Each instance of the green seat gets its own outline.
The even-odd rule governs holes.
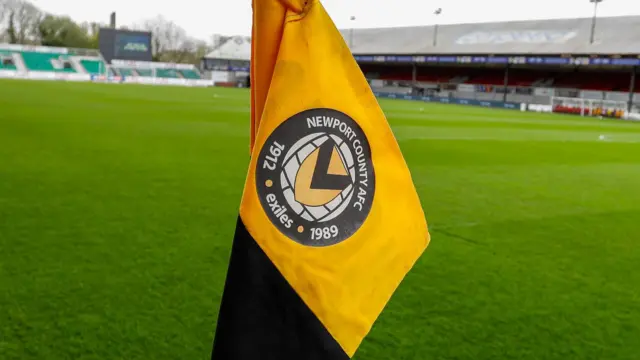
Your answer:
[[[0,62],[0,70],[17,70],[17,66],[16,68],[15,64],[6,65]]]
[[[150,69],[136,69],[136,73],[137,72],[139,76],[148,77],[152,77],[153,75],[152,70]]]
[[[3,61],[0,60],[0,70],[17,70],[15,64],[7,65],[4,64]],[[0,57],[11,56],[12,54],[12,52],[3,50],[0,50]]]
[[[106,67],[104,63],[100,60],[98,59],[92,60],[88,60],[84,59],[80,61],[82,65],[89,74],[105,74],[106,72]]]
[[[197,72],[194,70],[182,70],[180,71],[185,79],[201,79],[201,77],[198,72]]]
[[[116,68],[116,69],[120,76],[135,76],[132,69],[128,68]]]
[[[176,70],[174,69],[156,69],[156,76],[162,78],[179,78],[179,76]]]
[[[115,70],[122,76],[137,76],[148,77],[171,78],[200,79],[202,79],[200,75],[197,71],[193,70],[160,69],[138,69],[122,67],[116,67]]]
[[[25,64],[28,70],[33,71],[61,72],[68,73],[74,73],[76,72],[73,68],[65,69],[67,68],[57,69],[53,67],[52,60],[59,59],[65,55],[61,54],[44,53],[32,52],[22,52],[22,56]]]

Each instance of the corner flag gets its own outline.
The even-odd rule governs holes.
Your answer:
[[[375,97],[339,32],[318,0],[253,0],[251,151],[252,155],[242,200],[212,353],[212,360],[263,360],[267,359],[344,360],[351,358],[400,283],[430,242],[427,225],[411,176],[395,138]]]

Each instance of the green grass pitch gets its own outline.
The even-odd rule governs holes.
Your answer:
[[[0,359],[145,359],[208,359],[248,160],[249,103],[247,90],[156,87],[40,82],[0,81]],[[640,353],[640,124],[626,122],[389,100],[381,102],[405,155],[425,209],[432,234],[432,244],[391,301],[357,355],[358,360],[489,359],[637,359]]]

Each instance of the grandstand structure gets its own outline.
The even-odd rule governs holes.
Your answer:
[[[99,52],[97,50],[81,49],[73,49],[50,47],[32,46],[28,46],[5,44],[0,44],[0,70],[5,71],[54,73],[81,74],[86,74],[103,75],[107,73],[107,68],[106,63]]]
[[[110,65],[98,50],[92,49],[77,49],[37,46],[32,46],[5,44],[0,44],[0,77],[14,77],[36,79],[52,79],[84,81],[84,80],[154,84],[163,84],[205,86],[213,85],[209,82],[204,80],[198,68],[191,64],[180,64],[140,61],[113,60]]]
[[[548,105],[559,111],[586,103],[569,99],[588,99],[591,110],[576,112],[583,114],[608,114],[607,108],[638,112],[639,106],[637,70],[640,65],[640,17],[636,16],[599,18],[594,41],[591,42],[592,18],[451,25],[439,26],[437,32],[435,26],[342,30],[342,34],[348,41],[357,61],[374,89],[382,93],[393,93],[403,95],[427,95],[439,99],[461,99],[467,101],[499,101],[504,103]]]
[[[214,82],[217,86],[243,86],[248,83],[249,71],[249,67],[251,56],[251,37],[235,36],[229,38],[220,44],[204,57],[201,61],[201,69],[205,72],[206,76]]]
[[[592,18],[567,19],[388,28],[340,30],[363,72],[377,95],[428,101],[514,108],[532,108],[588,115],[608,115],[620,117],[629,112],[640,113],[639,79],[635,77],[640,63],[640,16],[600,17],[592,43]],[[251,46],[250,38],[234,37],[202,59],[201,69],[219,80],[218,84],[229,85],[248,76]]]

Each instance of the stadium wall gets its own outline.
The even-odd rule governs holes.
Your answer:
[[[151,85],[167,85],[193,87],[207,87],[214,86],[213,80],[173,78],[142,77],[110,76],[72,73],[45,72],[39,71],[29,71],[25,72],[0,70],[0,78],[35,80],[64,81],[87,82],[114,83],[140,84]]]
[[[549,104],[538,104],[514,102],[492,101],[488,101],[469,99],[456,98],[452,97],[428,96],[419,96],[389,92],[384,92],[374,91],[375,96],[379,98],[397,99],[435,103],[463,105],[499,109],[515,110],[523,112],[554,113],[553,106]],[[622,118],[626,120],[640,121],[640,114],[632,112],[625,112]]]
[[[491,108],[497,108],[515,110],[523,110],[523,104],[514,102],[490,101],[483,101],[479,100],[455,98],[451,97],[425,96],[404,95],[402,94],[382,92],[374,92],[375,96],[380,98],[397,99],[419,101],[436,103],[475,106]]]

